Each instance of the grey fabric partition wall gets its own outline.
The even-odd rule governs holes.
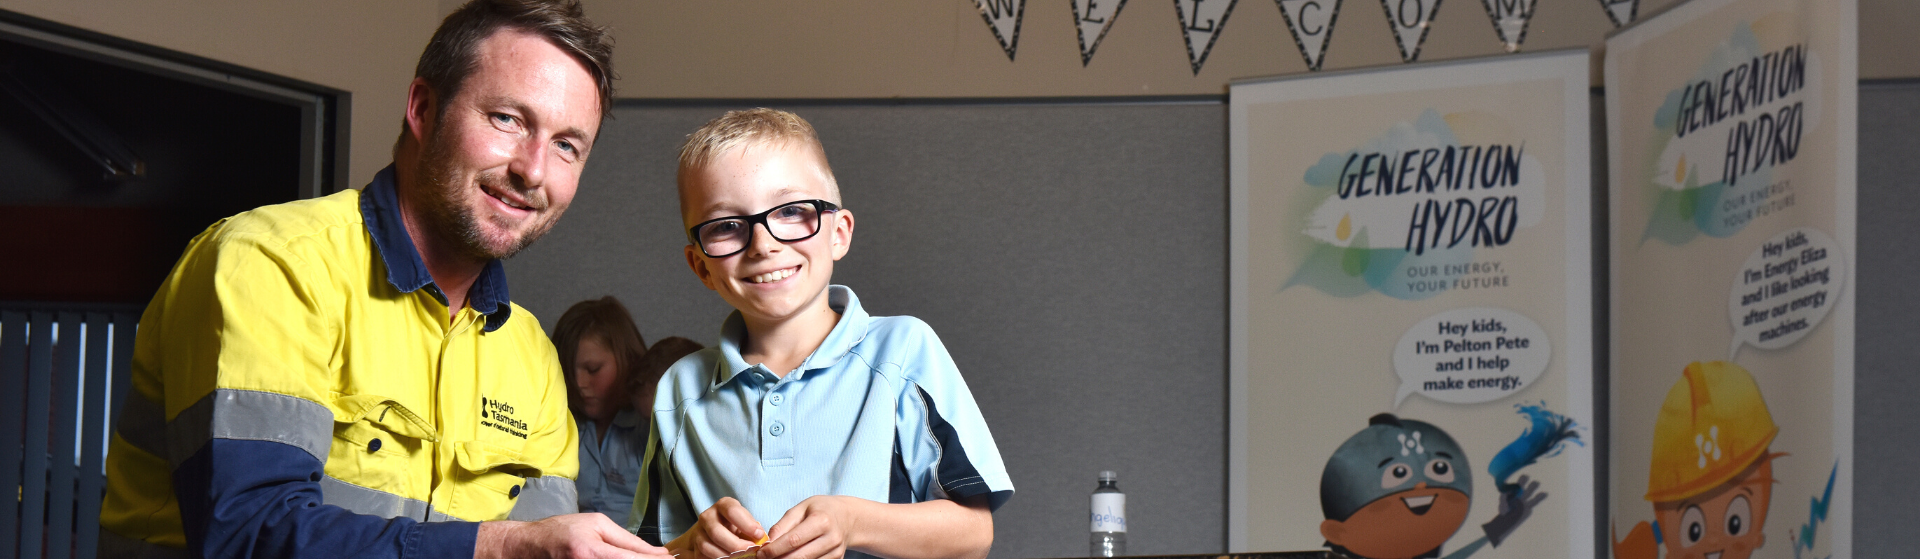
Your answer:
[[[835,281],[852,287],[872,313],[918,315],[938,331],[964,372],[992,429],[1019,492],[996,516],[995,559],[1081,556],[1085,552],[1088,498],[1097,470],[1116,469],[1130,502],[1130,554],[1211,553],[1225,551],[1226,122],[1224,106],[1216,102],[1000,104],[901,103],[776,105],[802,113],[819,127],[857,225],[852,253],[837,265]],[[1907,188],[1920,173],[1920,83],[1878,83],[1861,89],[1855,531],[1855,557],[1906,557],[1920,513],[1907,503],[1917,494],[1907,476],[1920,454],[1898,436],[1920,421],[1920,376],[1913,375],[1920,348],[1920,299],[1909,287],[1920,272],[1920,223],[1920,190]],[[711,344],[727,307],[687,270],[673,179],[675,149],[684,135],[728,107],[629,103],[619,106],[595,149],[575,205],[551,235],[508,264],[515,297],[549,326],[574,301],[612,293],[627,303],[649,341],[675,334]],[[1596,172],[1604,171],[1604,129],[1595,126]],[[1605,176],[1596,175],[1596,201],[1604,201]],[[1605,418],[1596,418],[1595,439],[1605,441]],[[1596,288],[1605,289],[1604,260],[1599,260]],[[1605,363],[1599,363],[1597,386],[1606,386]],[[1603,290],[1594,308],[1608,308]]]
[[[933,326],[955,358],[990,425],[1017,491],[997,515],[993,557],[1068,557],[1087,553],[1088,499],[1100,470],[1115,470],[1129,499],[1130,554],[1219,552],[1224,542],[1226,160],[1224,106],[1212,103],[1102,104],[787,106],[813,122],[822,136],[845,199],[857,222],[850,254],[836,265],[834,281],[851,287],[873,315],[915,315]],[[516,300],[537,314],[548,328],[575,301],[612,293],[628,305],[648,342],[674,334],[712,345],[728,307],[698,282],[682,254],[686,242],[674,191],[674,159],[682,137],[724,110],[720,107],[622,105],[599,139],[575,203],[550,236],[507,264]]]

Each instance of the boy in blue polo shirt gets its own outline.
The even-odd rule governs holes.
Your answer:
[[[948,353],[927,324],[910,317],[869,317],[850,288],[830,284],[833,264],[847,254],[854,226],[812,126],[790,112],[756,109],[726,113],[690,135],[681,152],[678,173],[680,206],[690,242],[685,251],[689,266],[704,284],[737,310],[725,320],[718,345],[681,359],[662,377],[654,403],[651,441],[634,507],[635,531],[685,559],[718,559],[754,547],[761,559],[833,559],[864,554],[899,559],[980,559],[992,544],[992,512],[1014,492],[986,423]]]

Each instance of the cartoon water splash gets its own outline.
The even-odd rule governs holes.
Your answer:
[[[1535,463],[1540,459],[1558,455],[1568,443],[1585,446],[1580,437],[1581,427],[1572,419],[1548,410],[1543,400],[1540,404],[1515,404],[1516,412],[1528,418],[1531,424],[1516,440],[1506,446],[1493,457],[1489,465],[1489,471],[1502,492],[1520,490],[1517,484],[1510,483],[1508,479],[1519,470]]]
[[[1789,538],[1792,544],[1795,559],[1801,559],[1804,552],[1811,550],[1814,545],[1818,527],[1827,519],[1837,472],[1837,462],[1831,472],[1822,496],[1811,500],[1809,520],[1794,531],[1790,531]]]

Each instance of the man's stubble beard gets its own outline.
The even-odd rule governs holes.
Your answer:
[[[478,189],[477,184],[486,184],[511,189],[527,198],[530,203],[542,208],[548,208],[551,202],[544,194],[519,187],[518,180],[501,180],[497,173],[482,172],[473,177],[475,182],[468,184],[455,164],[451,146],[458,143],[447,137],[444,126],[433,130],[421,152],[418,175],[426,180],[423,204],[418,207],[427,222],[424,230],[440,239],[443,245],[457,250],[464,256],[484,261],[509,258],[517,254],[553,228],[564,209],[557,210],[536,221],[531,228],[517,238],[500,242],[489,238],[481,226],[480,218],[461,196],[490,197]]]

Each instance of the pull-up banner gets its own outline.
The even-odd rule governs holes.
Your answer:
[[[1611,496],[1612,555],[1618,558],[1665,557],[1851,558],[1856,161],[1857,6],[1854,0],[1690,0],[1616,33],[1607,40],[1605,67],[1611,193]]]
[[[1593,556],[1592,345],[1589,57],[1586,49],[1232,83],[1230,94],[1230,551],[1315,549],[1324,545],[1354,557],[1589,558]]]

